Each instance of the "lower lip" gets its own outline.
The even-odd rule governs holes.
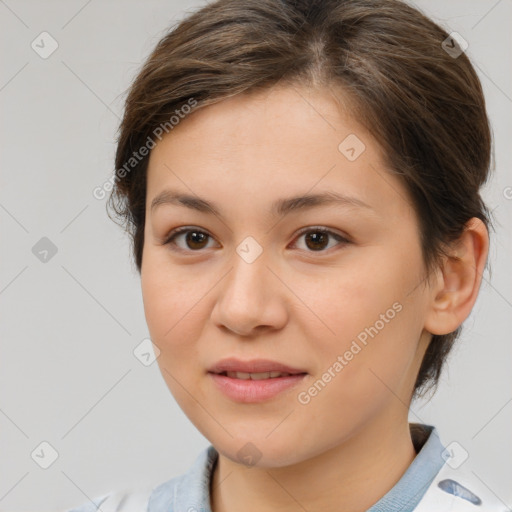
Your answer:
[[[264,401],[272,398],[280,393],[293,387],[301,382],[307,374],[301,374],[258,380],[246,379],[248,380],[232,378],[224,375],[209,373],[214,382],[222,392],[234,401],[246,403],[252,403]]]

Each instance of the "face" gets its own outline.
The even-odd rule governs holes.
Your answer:
[[[141,278],[145,313],[151,338],[160,351],[158,365],[170,390],[185,414],[222,455],[239,462],[246,451],[252,453],[258,466],[275,467],[307,460],[343,443],[362,430],[406,419],[409,400],[429,334],[424,330],[429,298],[424,276],[417,219],[402,183],[386,170],[379,145],[357,121],[342,111],[330,92],[282,86],[225,100],[191,113],[153,148],[148,166],[145,233]],[[246,362],[265,358],[300,373],[294,376],[244,380],[247,375],[221,376],[208,370],[227,357]],[[324,199],[294,200],[290,198],[323,195]],[[195,200],[177,199],[181,194]],[[252,368],[262,372],[266,366]]]

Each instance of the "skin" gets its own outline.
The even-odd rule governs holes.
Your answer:
[[[461,259],[448,258],[427,282],[420,246],[418,221],[404,186],[385,169],[383,155],[377,141],[339,106],[331,90],[282,86],[237,96],[193,112],[159,142],[150,154],[147,183],[145,239],[141,276],[145,313],[151,337],[161,352],[157,362],[168,387],[185,414],[220,453],[211,484],[212,512],[259,511],[365,511],[396,484],[416,455],[408,428],[408,407],[419,366],[431,335],[452,332],[469,314],[477,296],[488,248],[487,230],[480,220],[472,219],[453,253]],[[247,404],[231,401],[214,386],[206,370],[214,363],[227,356],[272,359],[309,372],[300,386],[264,402]],[[350,348],[352,341],[397,302],[403,307],[308,404],[300,404],[296,395],[307,389]],[[363,200],[370,208],[332,204],[272,217],[269,206],[277,199],[330,190]],[[223,218],[175,204],[163,204],[151,211],[151,200],[167,187],[214,202]],[[355,134],[367,147],[355,161],[349,161],[337,148],[348,134]],[[235,250],[248,235],[254,238],[264,251],[253,263],[247,263]],[[323,227],[350,240],[342,244],[331,235],[325,243],[314,245],[300,229]],[[172,230],[183,225],[210,235],[187,244],[186,233],[164,245]],[[261,456],[252,467],[242,464],[236,453],[249,442],[256,446]]]

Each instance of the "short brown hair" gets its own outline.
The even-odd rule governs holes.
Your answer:
[[[476,216],[489,228],[491,223],[490,214],[480,195],[480,187],[488,180],[491,154],[491,134],[480,80],[465,53],[459,55],[446,51],[446,40],[452,48],[457,44],[446,31],[415,8],[399,0],[218,0],[201,8],[175,25],[158,43],[129,89],[115,157],[116,179],[108,204],[130,235],[136,267],[140,274],[143,254],[148,155],[135,161],[132,155],[153,138],[160,125],[169,128],[171,115],[184,111],[193,97],[198,109],[234,95],[274,86],[281,80],[307,86],[338,86],[351,101],[352,113],[373,135],[384,150],[389,170],[398,175],[405,185],[419,219],[423,258],[428,273],[440,263],[448,244],[460,237],[468,220]],[[425,354],[415,385],[413,397],[437,386],[443,364],[461,330],[461,326],[451,334],[433,336]]]

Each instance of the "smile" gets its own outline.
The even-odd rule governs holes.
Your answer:
[[[268,372],[249,373],[243,372],[232,372],[214,373],[210,372],[207,374],[213,381],[217,389],[230,399],[236,402],[245,403],[254,403],[266,401],[276,397],[286,391],[300,384],[306,375],[306,373],[292,374],[288,374],[276,371]]]

